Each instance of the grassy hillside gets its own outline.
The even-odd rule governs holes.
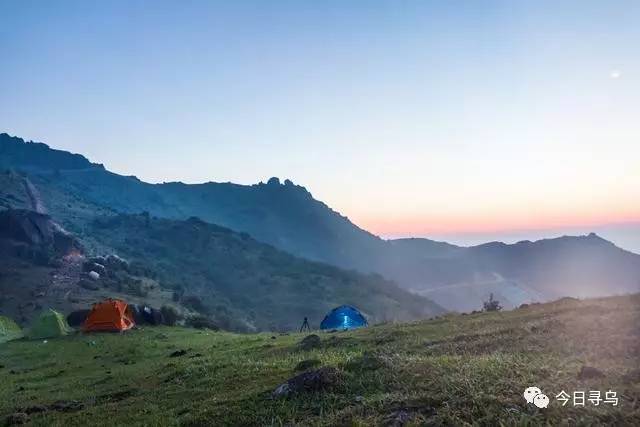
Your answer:
[[[121,335],[81,335],[43,341],[15,341],[0,346],[0,417],[26,411],[33,425],[174,425],[344,425],[403,425],[403,421],[416,424],[453,425],[633,425],[640,424],[640,295],[594,300],[564,300],[510,312],[457,316],[403,325],[384,325],[347,333],[321,334],[321,347],[304,352],[298,345],[303,335],[239,335],[175,328],[148,328]],[[337,385],[325,391],[303,392],[287,398],[272,398],[271,392],[294,374],[297,363],[316,358],[321,366],[337,368]],[[561,391],[616,390],[620,405],[573,407],[571,403],[564,407],[554,398]],[[538,386],[552,399],[549,408],[541,409],[526,404],[521,393],[529,386]],[[601,378],[577,379],[583,365],[593,366],[603,373]],[[174,358],[169,355],[182,349],[187,353]]]
[[[12,208],[16,209],[23,208],[30,208],[30,201],[24,185],[22,177],[15,173],[6,170],[0,172],[0,209],[5,209]]]
[[[359,307],[369,318],[370,322],[407,320],[426,317],[441,313],[442,309],[424,298],[416,297],[379,276],[362,274],[298,258],[255,240],[249,236],[193,218],[186,221],[178,221],[155,218],[143,215],[120,215],[105,217],[90,224],[87,229],[92,238],[107,245],[139,267],[144,274],[158,278],[165,288],[173,288],[184,298],[195,294],[206,307],[208,312],[222,327],[237,330],[288,330],[298,328],[305,315],[314,324],[319,324],[325,314],[336,305],[349,304]]]
[[[443,312],[442,308],[423,297],[417,297],[378,276],[361,274],[291,256],[268,245],[260,243],[243,233],[239,233],[194,219],[187,221],[160,219],[142,215],[121,215],[110,209],[93,202],[88,202],[73,192],[65,190],[54,175],[33,177],[43,205],[62,226],[79,238],[88,255],[117,253],[133,261],[138,276],[158,279],[163,289],[175,293],[178,300],[210,317],[223,328],[239,331],[296,329],[305,316],[317,325],[331,308],[347,303],[360,307],[372,322],[406,320],[428,317]],[[50,281],[47,276],[57,274],[52,270],[44,272],[8,258],[0,253],[0,291],[0,310],[24,323],[46,304],[62,310],[85,308],[86,303],[107,293],[116,294],[113,289],[100,287],[101,295],[76,287],[59,299],[34,299],[34,295],[44,295]],[[5,172],[0,177],[7,185],[0,189],[0,196],[13,203],[6,207],[29,207],[29,203],[18,205],[15,201],[19,195],[24,199],[25,177],[17,173]],[[137,302],[141,299],[155,300],[151,294],[125,296],[126,300]]]

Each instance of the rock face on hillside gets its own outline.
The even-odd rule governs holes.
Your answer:
[[[29,248],[52,252],[56,255],[63,256],[75,250],[80,250],[81,248],[77,240],[63,229],[47,215],[27,210],[7,210],[0,212],[0,239],[11,240],[28,246]]]

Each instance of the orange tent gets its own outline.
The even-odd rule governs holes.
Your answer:
[[[86,319],[83,325],[84,332],[107,331],[124,331],[132,328],[135,324],[131,310],[125,301],[120,300],[108,299],[100,303],[95,304]]]

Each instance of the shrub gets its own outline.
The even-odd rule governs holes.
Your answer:
[[[213,320],[206,316],[198,315],[189,317],[186,321],[186,325],[198,329],[211,329],[216,331],[220,328],[215,324]]]
[[[195,311],[202,313],[207,313],[208,309],[207,308],[199,297],[194,295],[185,296],[182,301],[185,306]]]

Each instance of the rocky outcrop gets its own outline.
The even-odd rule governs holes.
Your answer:
[[[0,239],[4,239],[23,244],[34,250],[58,256],[63,256],[75,251],[81,251],[81,245],[72,235],[64,230],[47,215],[28,210],[21,210],[8,210],[0,212]]]
[[[323,367],[316,370],[307,371],[296,376],[279,385],[272,393],[272,397],[277,398],[282,397],[286,397],[297,394],[323,391],[333,389],[339,386],[343,381],[342,372],[333,367]]]

